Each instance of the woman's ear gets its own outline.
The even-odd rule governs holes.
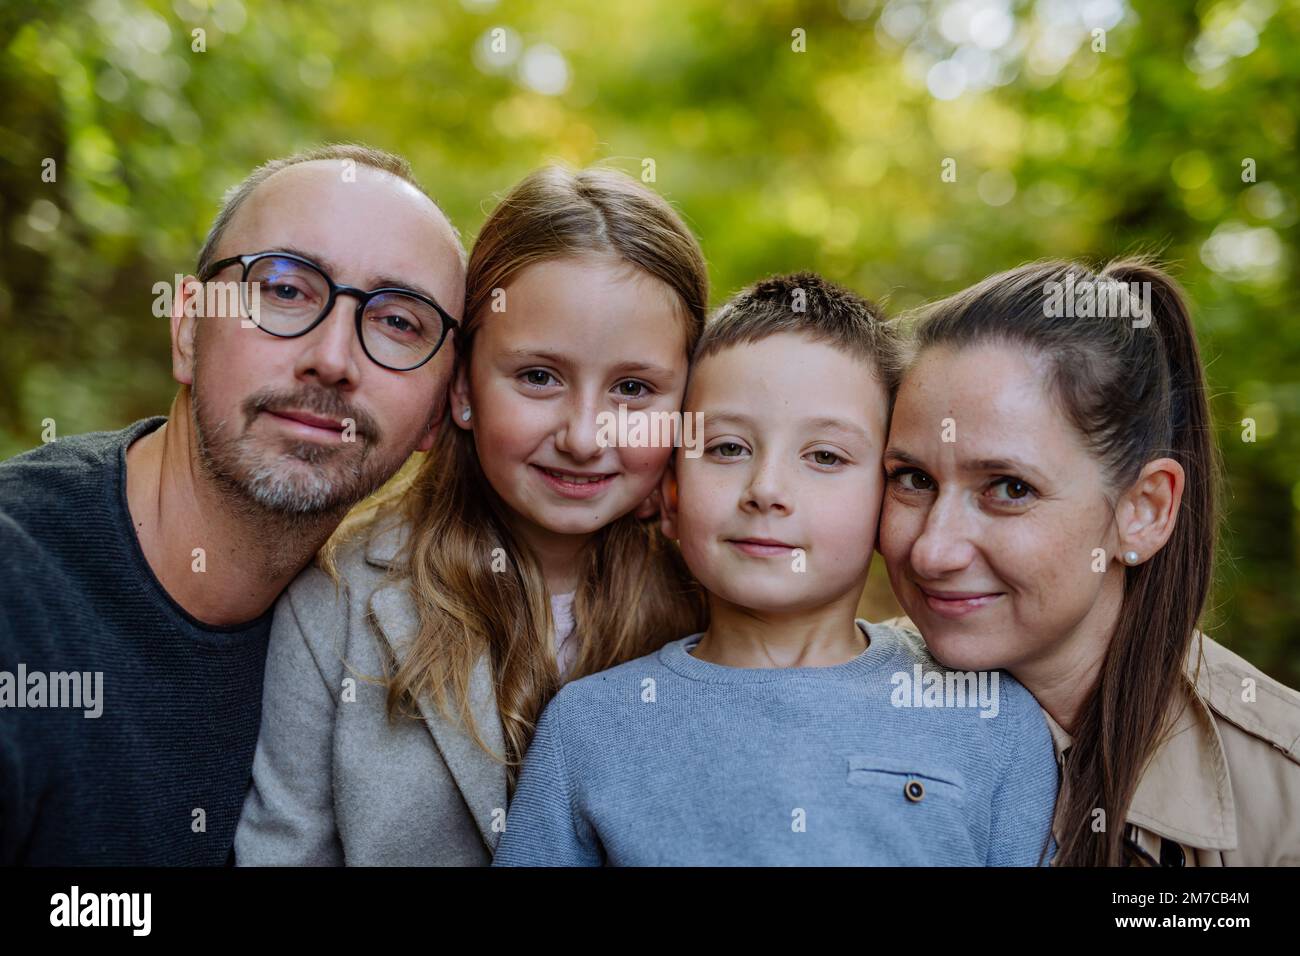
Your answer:
[[[1164,546],[1172,534],[1176,524],[1185,482],[1185,472],[1178,462],[1170,458],[1160,458],[1147,463],[1132,486],[1121,496],[1116,509],[1116,524],[1119,540],[1120,560],[1126,564],[1139,564],[1148,560]]]
[[[465,430],[472,430],[473,426],[467,363],[458,362],[452,380],[449,391],[449,397],[451,416],[453,423]]]
[[[665,471],[660,484],[661,514],[661,527],[665,536],[674,540],[678,539],[677,523],[678,501],[678,489],[674,466],[670,459],[669,464]]]

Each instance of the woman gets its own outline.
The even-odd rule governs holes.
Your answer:
[[[680,410],[690,353],[703,325],[708,273],[697,241],[668,203],[638,182],[610,170],[567,171],[553,166],[530,175],[503,199],[480,231],[468,267],[466,305],[447,420],[409,489],[398,485],[344,525],[315,567],[298,578],[277,606],[268,655],[262,724],[250,790],[234,841],[239,863],[488,864],[504,826],[508,795],[541,711],[563,681],[634,659],[700,626],[701,605],[672,545],[638,515],[658,485],[672,447],[609,446],[596,421],[621,409],[655,415]]]
[[[1063,774],[1055,828],[1058,865],[1260,865],[1300,863],[1300,696],[1196,631],[1212,577],[1217,459],[1195,332],[1180,289],[1168,275],[1144,261],[1123,260],[1095,274],[1075,263],[1035,263],[995,276],[925,310],[916,329],[916,351],[899,391],[884,463],[889,478],[879,540],[895,593],[937,659],[954,669],[1007,669],[1035,695],[1049,717]]]

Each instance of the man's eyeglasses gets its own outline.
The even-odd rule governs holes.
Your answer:
[[[459,324],[433,300],[422,294],[403,288],[384,288],[368,291],[338,284],[318,265],[297,255],[281,252],[267,252],[230,257],[213,263],[199,278],[205,283],[232,264],[242,265],[241,299],[244,310],[261,329],[276,336],[290,338],[307,334],[328,316],[340,294],[356,297],[356,327],[363,349],[371,360],[390,370],[409,371],[424,365],[438,352],[448,333]],[[259,296],[255,309],[250,297],[255,293]]]

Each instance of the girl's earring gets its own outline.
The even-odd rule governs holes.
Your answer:
[[[466,406],[461,413],[461,420],[465,422],[469,421],[471,417],[471,410],[469,406]]]
[[[1132,550],[1124,552],[1123,559],[1126,565],[1133,566],[1139,562],[1139,556],[1137,552]]]

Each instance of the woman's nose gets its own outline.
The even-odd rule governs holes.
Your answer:
[[[913,544],[910,556],[912,567],[922,577],[934,580],[961,570],[971,563],[975,550],[972,543],[972,522],[962,502],[956,498],[945,498],[942,494],[927,513],[921,533]]]

